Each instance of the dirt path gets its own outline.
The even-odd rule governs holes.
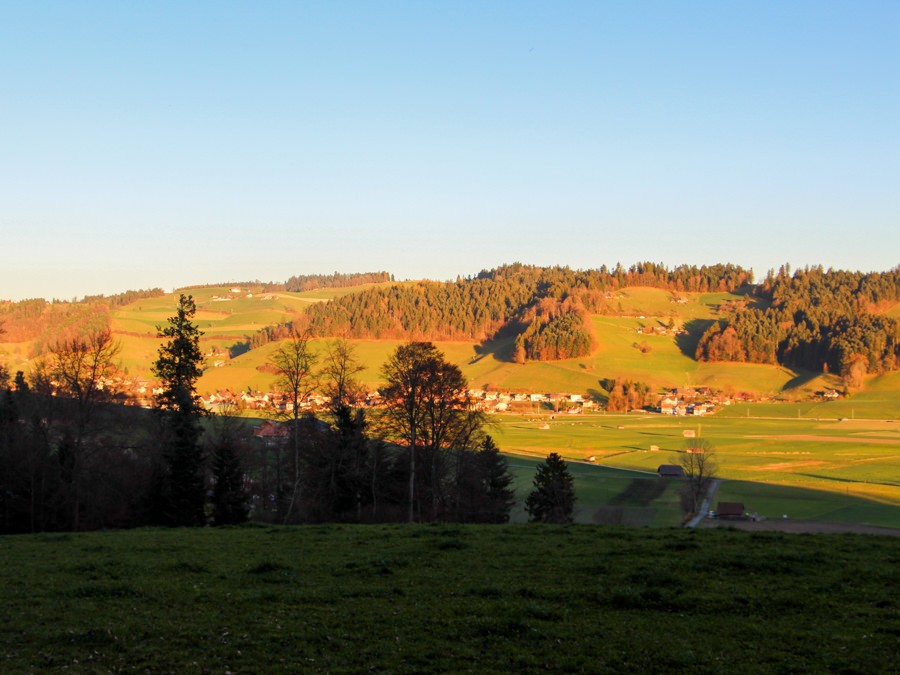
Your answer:
[[[708,513],[709,506],[716,492],[720,482],[720,479],[714,479],[710,484],[697,515],[687,523],[687,528],[696,528],[704,519]]]
[[[731,528],[749,531],[774,531],[801,534],[832,533],[842,533],[863,534],[900,537],[900,529],[896,528],[881,527],[850,523],[827,521],[812,521],[781,519],[772,519],[756,521],[730,520],[719,520],[706,518],[700,524],[700,528]]]

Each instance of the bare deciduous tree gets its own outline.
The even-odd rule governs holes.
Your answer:
[[[338,339],[328,343],[326,348],[324,364],[321,374],[325,394],[330,397],[332,412],[342,406],[352,406],[361,392],[361,388],[355,377],[366,368],[356,358],[354,345],[343,339]]]
[[[430,342],[410,342],[397,348],[382,369],[382,373],[388,384],[383,390],[386,408],[383,418],[388,434],[398,441],[406,444],[410,451],[409,500],[409,521],[415,520],[417,504],[421,514],[421,495],[416,496],[417,470],[424,471],[422,486],[430,492],[432,517],[440,517],[439,511],[445,498],[442,484],[448,458],[446,451],[470,447],[476,441],[484,423],[483,414],[472,409],[466,393],[468,384],[459,367],[446,361],[442,353]],[[417,466],[417,452],[425,464]]]
[[[688,439],[682,451],[677,458],[677,462],[683,469],[685,474],[684,497],[684,505],[691,514],[696,514],[711,483],[716,477],[718,470],[715,448],[705,439]]]
[[[284,521],[288,522],[298,499],[300,486],[300,429],[301,405],[317,387],[317,379],[314,371],[317,361],[316,355],[312,352],[309,342],[309,333],[301,333],[292,328],[290,337],[271,355],[270,362],[279,375],[276,384],[286,395],[290,409],[281,414],[290,418],[292,426],[293,476],[290,499],[284,514]]]
[[[73,337],[62,340],[51,347],[47,373],[56,384],[56,393],[70,401],[64,435],[59,452],[67,485],[71,527],[75,530],[79,529],[79,516],[81,508],[81,488],[82,476],[90,451],[90,435],[95,432],[95,418],[98,404],[110,399],[109,385],[103,380],[115,370],[115,359],[120,349],[119,343],[113,341],[108,328],[85,337]]]

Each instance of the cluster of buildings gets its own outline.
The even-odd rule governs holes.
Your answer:
[[[480,389],[470,389],[467,393],[477,409],[487,412],[505,412],[510,410],[514,404],[548,405],[557,410],[565,409],[571,414],[576,414],[595,407],[594,401],[579,394],[557,393],[522,393],[485,391]]]
[[[731,405],[732,397],[721,398],[707,387],[684,387],[670,390],[661,398],[657,406],[653,411],[664,415],[687,416],[702,416],[714,412],[718,405]]]
[[[596,401],[582,394],[564,393],[534,393],[469,389],[467,394],[477,410],[494,414],[537,407],[550,408],[555,412],[575,415],[598,408]],[[285,392],[248,391],[221,390],[201,396],[202,405],[211,411],[234,410],[245,410],[293,414],[294,405]],[[667,415],[686,416],[702,416],[713,412],[718,406],[731,404],[733,400],[750,400],[747,396],[738,394],[727,398],[719,398],[708,387],[674,389],[665,393],[656,406],[646,411]],[[117,375],[100,379],[99,388],[113,391],[128,405],[152,407],[155,398],[161,391],[157,384],[139,377]],[[303,412],[314,412],[328,404],[328,398],[321,393],[313,392],[303,397],[298,406]],[[360,395],[354,403],[357,407],[376,408],[383,406],[382,396],[376,389]]]
[[[290,414],[294,412],[294,402],[286,392],[272,392],[252,391],[234,392],[230,390],[221,390],[201,397],[201,401],[206,408],[213,411],[219,411],[228,409],[266,411],[284,414]],[[313,412],[325,406],[329,401],[328,397],[316,392],[303,396],[298,402],[297,409],[306,412]],[[360,407],[376,407],[381,404],[381,395],[377,392],[370,392],[359,398],[353,403]]]
[[[155,397],[162,393],[162,388],[157,384],[139,377],[134,377],[121,374],[102,377],[98,380],[97,388],[102,391],[114,392],[116,398],[121,399],[123,404],[148,408],[152,406]],[[55,386],[55,382],[50,383]]]

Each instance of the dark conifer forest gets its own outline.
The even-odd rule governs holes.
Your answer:
[[[752,301],[731,307],[724,318],[712,324],[702,336],[695,355],[698,360],[764,363],[841,374],[845,378],[897,369],[900,356],[900,325],[897,320],[878,312],[900,298],[900,267],[884,273],[864,273],[829,270],[814,267],[797,270],[792,276],[786,267],[771,273],[754,290]]]

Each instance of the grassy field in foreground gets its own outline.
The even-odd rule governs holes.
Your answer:
[[[900,538],[851,535],[797,536],[726,531],[646,530],[606,527],[499,526],[314,526],[155,531],[0,537],[0,605],[0,670],[7,672],[461,672],[694,672],[890,672],[897,666],[899,625],[891,590],[897,586]]]
[[[791,517],[814,518],[823,517],[900,528],[900,424],[867,420],[755,419],[708,417],[699,420],[647,414],[614,415],[594,414],[581,416],[495,416],[490,430],[502,451],[543,457],[552,451],[580,463],[593,456],[598,465],[654,473],[660,464],[674,462],[677,451],[683,447],[685,430],[698,433],[716,448],[721,478],[763,485],[753,499],[744,499],[749,509],[770,517],[780,517],[784,512],[783,498],[799,501],[796,492],[785,498],[780,488],[804,488],[812,500],[811,505],[788,512]],[[866,519],[857,519],[862,512]]]

